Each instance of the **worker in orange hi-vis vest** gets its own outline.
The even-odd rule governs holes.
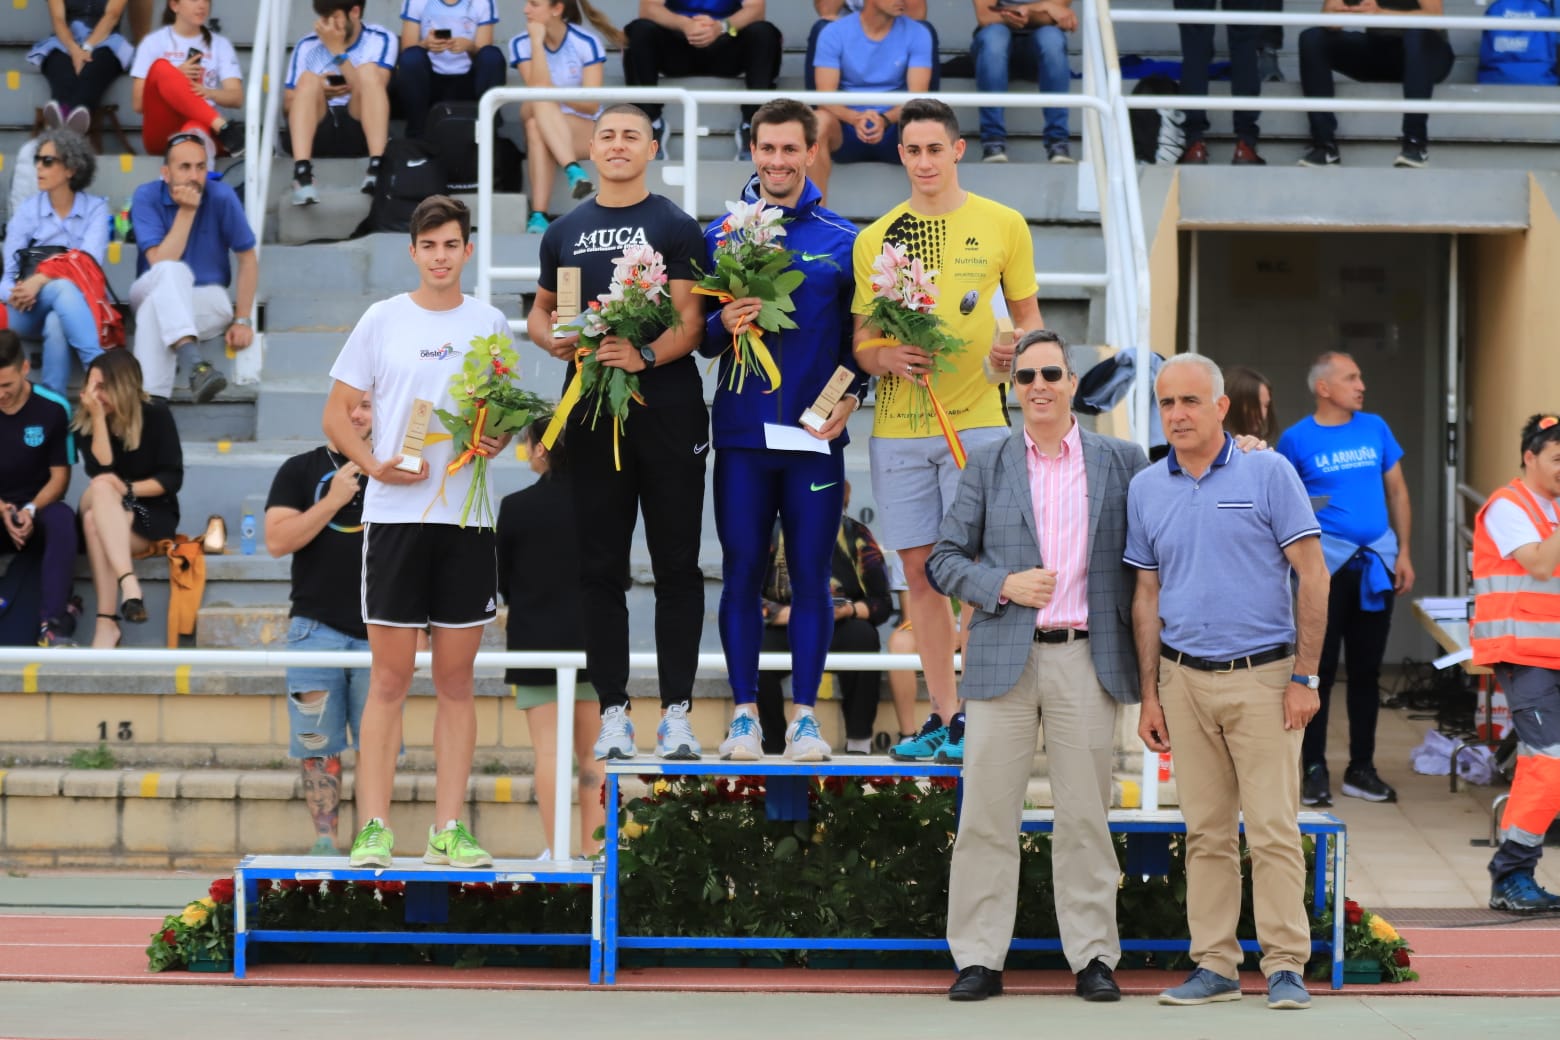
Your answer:
[[[1501,824],[1507,835],[1488,865],[1493,880],[1490,908],[1520,913],[1560,912],[1560,897],[1541,888],[1535,876],[1548,829],[1560,811],[1560,521],[1555,500],[1560,499],[1560,416],[1533,415],[1522,428],[1522,476],[1494,493],[1476,516],[1473,543],[1474,613],[1471,636],[1474,663],[1492,667],[1507,696],[1519,744],[1516,774]]]

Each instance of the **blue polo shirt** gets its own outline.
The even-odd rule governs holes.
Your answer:
[[[1184,653],[1216,660],[1229,660],[1295,641],[1289,565],[1283,549],[1300,538],[1320,536],[1320,529],[1304,486],[1288,461],[1274,451],[1241,452],[1227,433],[1224,448],[1200,480],[1181,469],[1173,448],[1164,460],[1139,472],[1129,485],[1128,530],[1124,561],[1133,568],[1159,571],[1162,643]]]
[[[193,270],[195,286],[216,285],[226,287],[231,283],[230,253],[242,253],[254,249],[256,242],[241,203],[232,189],[219,180],[207,180],[181,260]],[[162,242],[177,214],[178,206],[172,199],[165,181],[157,180],[139,186],[133,195],[131,215],[138,248],[137,276],[145,273],[150,265],[146,252]]]

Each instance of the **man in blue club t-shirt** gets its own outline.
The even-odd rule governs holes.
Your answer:
[[[1400,461],[1404,453],[1383,419],[1363,411],[1365,387],[1358,364],[1347,354],[1329,351],[1318,358],[1309,371],[1308,384],[1316,399],[1316,412],[1283,432],[1276,449],[1293,463],[1312,499],[1327,499],[1317,512],[1325,557],[1332,576],[1327,625],[1320,661],[1320,710],[1307,727],[1302,749],[1302,803],[1311,806],[1329,806],[1331,798],[1326,752],[1329,699],[1341,648],[1346,649],[1350,752],[1342,793],[1376,802],[1396,801],[1396,791],[1378,776],[1373,761],[1379,700],[1379,675],[1396,595],[1408,594],[1415,578],[1409,550],[1411,512],[1409,494]]]

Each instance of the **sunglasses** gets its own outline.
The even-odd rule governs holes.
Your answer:
[[[1037,376],[1045,382],[1054,384],[1062,381],[1067,374],[1063,366],[1049,365],[1038,369],[1032,368],[1023,368],[1013,371],[1013,378],[1015,383],[1020,386],[1027,386],[1033,383]]]
[[[46,168],[50,168],[64,161],[58,155],[36,155],[34,160],[35,164],[41,165]]]

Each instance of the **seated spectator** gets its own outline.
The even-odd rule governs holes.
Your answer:
[[[537,483],[502,499],[496,530],[499,592],[509,606],[505,648],[515,651],[584,650],[585,639],[572,475],[564,436],[550,450],[540,444],[548,419],[534,421],[524,433],[530,467],[538,477]],[[516,706],[525,712],[534,753],[533,781],[546,844],[554,840],[556,794],[558,705],[557,674],[553,669],[508,669],[504,680],[512,685]],[[592,750],[600,730],[600,709],[586,670],[577,673],[573,728],[573,753],[579,765],[577,797],[580,815],[579,847],[587,856],[601,849],[594,832],[605,823],[601,797],[603,777]],[[547,849],[539,858],[568,858],[570,849]]]
[[[312,0],[317,19],[313,31],[297,42],[289,62],[284,95],[294,170],[291,201],[295,205],[309,205],[320,201],[313,174],[312,158],[368,156],[369,161],[361,191],[372,195],[389,131],[389,82],[398,50],[398,40],[386,27],[362,22],[362,0]]]
[[[815,10],[819,17],[811,27],[805,56],[804,83],[807,90],[816,89],[814,71],[817,39],[822,30],[833,21],[845,14],[859,13],[866,0],[813,0]],[[904,14],[915,19],[925,26],[931,34],[933,62],[930,90],[934,92],[940,89],[941,81],[940,67],[937,60],[940,44],[935,25],[927,18],[927,0],[905,0]]]
[[[1402,82],[1405,99],[1431,99],[1434,86],[1447,78],[1455,58],[1444,29],[1368,29],[1354,31],[1317,27],[1302,31],[1299,42],[1302,91],[1306,98],[1333,98],[1335,70],[1359,82]],[[1333,14],[1382,15],[1422,14],[1439,17],[1443,12],[1442,0],[1356,0],[1323,0],[1322,12]],[[1311,145],[1300,161],[1301,166],[1331,166],[1341,162],[1336,140],[1337,118],[1333,112],[1309,112]],[[1428,164],[1427,113],[1405,113],[1402,118],[1402,136],[1394,167],[1422,168]]]
[[[429,112],[440,101],[476,101],[488,90],[505,85],[504,55],[494,44],[494,25],[499,21],[496,0],[404,0],[402,8],[401,53],[392,82],[399,113],[405,120],[407,137],[420,138],[424,133]]]
[[[328,442],[285,461],[273,479],[265,509],[265,545],[272,558],[291,555],[290,621],[286,646],[291,651],[369,650],[369,642],[361,610],[363,538],[362,509],[367,477],[336,445]],[[286,674],[290,728],[290,757],[301,760],[303,795],[313,823],[314,842],[310,855],[337,855],[339,806],[341,801],[342,751],[355,745],[369,691],[368,667],[287,667]],[[372,437],[372,406],[367,393],[349,413],[353,431],[364,443]]]
[[[1071,7],[1072,0],[973,0],[978,27],[971,45],[978,91],[997,95],[1008,91],[1010,75],[1037,79],[1041,93],[1069,94],[1071,81],[1066,35],[1077,30],[1078,20]],[[1061,107],[1044,109],[1043,143],[1049,163],[1073,163],[1069,148],[1069,109]],[[982,162],[1007,162],[1005,112],[1003,107],[980,107]]]
[[[48,4],[54,35],[37,43],[26,56],[29,62],[39,67],[50,85],[51,98],[44,107],[44,125],[49,129],[64,127],[84,136],[90,127],[92,111],[98,107],[112,82],[129,68],[135,51],[117,30],[127,0],[49,0]]]
[[[814,75],[818,91],[906,92],[912,95],[927,92],[935,60],[930,33],[925,26],[904,14],[905,0],[866,0],[860,12],[842,16],[824,28],[818,39]],[[899,164],[897,124],[901,105],[884,110],[881,105],[861,106],[823,105],[818,110],[820,148],[810,176],[826,199],[828,181],[834,162],[847,163],[870,161]]]
[[[1236,96],[1257,96],[1261,94],[1262,73],[1259,62],[1259,51],[1271,42],[1272,26],[1229,25],[1226,29],[1230,59],[1231,93]],[[1183,58],[1180,91],[1181,95],[1206,96],[1208,92],[1208,68],[1213,59],[1214,26],[1181,24],[1179,30]],[[1233,112],[1233,125],[1237,140],[1232,159],[1233,165],[1262,165],[1266,163],[1257,152],[1259,112],[1242,110]],[[1187,109],[1184,115],[1185,150],[1180,160],[1182,164],[1202,165],[1208,163],[1208,151],[1203,139],[1209,127],[1206,110]],[[1228,11],[1280,11],[1283,0],[1222,0],[1221,7]],[[1216,0],[1174,0],[1173,7],[1179,10],[1214,10]]]
[[[833,550],[831,583],[834,600],[834,630],[829,652],[876,653],[882,646],[877,628],[891,615],[893,608],[882,551],[867,526],[844,514]],[[843,671],[836,673],[845,725],[847,754],[870,753],[883,676],[880,672]],[[772,547],[763,594],[767,621],[760,650],[767,652],[789,652],[788,628],[791,588],[784,560],[784,539],[782,534]],[[760,669],[757,704],[765,754],[783,753],[787,728],[780,680],[789,672]],[[845,486],[845,507],[849,500],[849,482]]]
[[[170,140],[180,132],[193,131],[212,138],[221,153],[238,157],[244,150],[243,126],[223,115],[220,108],[239,109],[244,103],[242,71],[232,42],[207,27],[211,0],[165,0],[161,28],[147,35],[137,46],[131,67],[133,109],[143,115],[142,138],[147,155],[165,153]]]
[[[29,365],[17,334],[0,328],[0,486],[0,520],[6,530],[0,540],[0,558],[24,552],[41,551],[41,588],[38,645],[44,647],[71,646],[76,620],[68,608],[77,548],[75,514],[64,501],[74,457],[68,406],[63,398],[43,388],[34,388],[28,378]]]
[[[102,353],[89,367],[72,427],[77,435],[89,484],[79,500],[81,528],[91,566],[97,609],[92,648],[113,648],[121,643],[120,621],[139,625],[147,620],[142,588],[133,570],[133,558],[156,541],[172,538],[179,523],[178,493],[183,481],[182,450],[176,425],[167,404],[149,399],[142,386],[140,366],[133,355],[122,349]]]
[[[225,377],[198,355],[198,341],[224,335],[229,350],[247,349],[253,341],[252,314],[258,280],[256,242],[239,199],[223,181],[207,179],[209,156],[205,140],[198,134],[180,133],[169,141],[160,179],[139,186],[132,197],[131,218],[138,246],[137,278],[130,288],[130,301],[135,313],[134,353],[144,371],[147,392],[165,399],[171,396],[180,359],[187,365],[192,398],[199,404],[209,401],[228,385]],[[229,253],[238,255],[237,312],[226,291],[231,279]]]
[[[510,40],[508,50],[511,65],[518,70],[525,87],[599,87],[603,85],[607,45],[623,46],[624,35],[587,0],[526,0],[527,29]],[[595,188],[579,160],[588,154],[600,104],[581,101],[565,102],[530,101],[520,106],[526,137],[531,209],[525,231],[541,235],[550,223],[545,209],[551,196],[555,168],[563,169],[573,199],[588,197]],[[545,55],[544,61],[531,60],[539,52]],[[587,18],[594,29],[582,24]]]
[[[775,90],[781,63],[783,40],[779,29],[765,20],[765,0],[639,0],[639,18],[625,26],[627,42],[623,58],[626,84],[631,87],[656,87],[660,75],[675,77],[698,75],[744,78],[748,90]],[[750,160],[750,125],[757,103],[741,106],[742,124],[736,134],[736,158]],[[665,158],[665,127],[660,103],[637,103],[651,118],[654,137],[661,146],[658,154]]]
[[[55,129],[41,134],[33,162],[40,190],[14,211],[7,225],[4,246],[4,273],[0,280],[0,308],[11,330],[23,339],[43,339],[42,383],[62,399],[66,391],[73,351],[84,368],[102,352],[98,324],[92,309],[78,287],[67,278],[53,278],[37,270],[21,270],[22,249],[32,246],[80,250],[104,266],[109,234],[110,211],[105,198],[85,193],[95,174],[95,160],[84,138],[72,131]]]

